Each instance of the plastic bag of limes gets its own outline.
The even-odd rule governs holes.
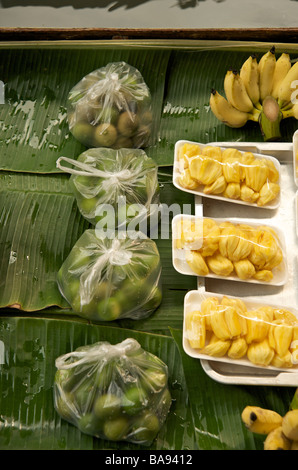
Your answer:
[[[70,185],[76,198],[78,207],[84,218],[94,225],[98,224],[107,229],[126,229],[129,224],[134,226],[143,227],[142,231],[146,232],[148,228],[148,221],[153,226],[158,223],[160,200],[160,189],[157,176],[158,166],[142,149],[123,149],[117,150],[101,148],[94,148],[85,151],[75,160],[63,156],[59,157],[56,163],[57,167],[67,173],[71,174]]]
[[[167,417],[171,404],[171,397],[168,387],[168,370],[166,364],[156,356],[144,350],[135,339],[129,338],[113,346],[107,342],[100,342],[79,348],[56,359],[56,365],[57,369],[54,384],[54,407],[61,417],[78,427],[83,432],[104,439],[115,441],[125,441],[145,445],[150,445],[159,432]]]
[[[150,91],[141,74],[136,68],[122,61],[109,63],[105,66],[93,71],[81,79],[70,91],[68,95],[68,120],[69,128],[74,137],[84,145],[88,147],[131,148],[142,148],[148,145],[151,133],[152,123],[151,98]]]
[[[87,229],[75,244],[59,270],[57,280],[60,291],[75,312],[82,317],[95,321],[110,321],[123,318],[138,319],[148,317],[160,304],[162,299],[161,284],[161,265],[159,252],[154,241],[143,235],[138,238],[131,238],[129,233],[121,234],[112,239],[98,237],[94,229]]]

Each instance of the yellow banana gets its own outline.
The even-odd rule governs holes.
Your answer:
[[[281,55],[276,62],[276,65],[273,77],[273,82],[272,91],[271,95],[276,99],[278,99],[280,86],[283,80],[287,74],[291,67],[290,55],[287,53],[282,53]]]
[[[228,101],[225,97],[219,94],[216,90],[212,90],[210,98],[210,106],[212,111],[217,118],[219,120],[224,123],[228,126],[234,128],[239,128],[244,126],[249,119],[249,114],[239,110],[233,107]]]
[[[291,448],[291,442],[283,433],[282,428],[280,425],[279,427],[270,432],[267,436],[264,442],[264,450],[290,450]]]
[[[245,87],[248,95],[254,105],[258,105],[260,99],[259,82],[259,72],[258,65],[256,57],[252,55],[244,62],[240,70],[240,76]]]
[[[282,420],[282,429],[284,434],[288,439],[293,440],[298,440],[298,409],[294,409],[289,411],[288,411]]]
[[[295,94],[295,88],[297,87],[297,83],[294,82],[298,80],[298,60],[291,68],[281,83],[279,90],[278,99],[278,103],[281,108],[295,99],[297,100],[297,96]]]
[[[224,82],[224,86],[225,94],[227,99],[232,105],[232,106],[241,111],[246,112],[250,112],[253,107],[253,103],[249,97],[244,84],[238,72],[232,70],[228,70],[225,76]]]
[[[259,68],[260,92],[260,100],[263,101],[266,97],[271,95],[272,91],[273,83],[273,78],[275,70],[276,64],[275,48],[273,46],[270,50],[261,57],[258,68]]]
[[[275,429],[281,426],[283,419],[281,415],[276,412],[272,410],[262,408],[255,406],[247,406],[243,411],[241,417],[244,424],[249,430],[255,433],[262,434],[268,434]]]

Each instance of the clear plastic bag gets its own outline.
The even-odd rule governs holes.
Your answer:
[[[161,284],[161,267],[160,256],[155,242],[143,235],[139,238],[130,238],[128,233],[122,234],[113,239],[105,238],[98,238],[95,230],[91,229],[85,231],[73,247],[71,251],[59,270],[57,280],[60,291],[75,312],[79,315],[93,321],[111,321],[124,318],[139,319],[147,317],[160,305],[162,299]]]
[[[275,305],[258,303],[240,298],[223,295],[211,294],[199,294],[194,292],[189,294],[185,303],[184,330],[184,336],[191,348],[199,353],[197,357],[203,358],[206,356],[215,359],[222,359],[244,365],[290,370],[298,369],[298,316],[291,309]]]
[[[232,147],[223,148],[212,145],[205,145],[181,141],[176,149],[176,156],[179,173],[176,179],[182,188],[200,193],[205,196],[242,203],[259,207],[269,207],[276,208],[278,204],[281,190],[280,185],[280,173],[279,162],[273,157],[258,155],[248,151],[242,152]]]
[[[236,222],[225,219],[214,219],[206,217],[186,216],[181,216],[174,218],[174,245],[176,250],[182,253],[186,265],[195,274],[199,276],[210,276],[244,281],[278,285],[283,285],[287,279],[287,267],[284,243],[280,232],[274,227],[267,225],[253,223],[249,221],[240,221],[240,219]]]
[[[159,432],[167,417],[171,404],[171,397],[168,387],[168,369],[165,363],[156,356],[144,350],[136,340],[129,338],[113,346],[107,342],[99,342],[79,348],[56,359],[57,370],[54,383],[54,407],[61,417],[78,427],[84,433],[108,440],[117,441],[125,441],[143,445],[150,445]]]
[[[71,90],[68,97],[68,118],[69,128],[74,137],[84,145],[88,147],[131,148],[142,148],[148,145],[151,133],[152,123],[151,96],[150,91],[141,74],[136,68],[122,61],[111,63],[92,72],[81,79]]]
[[[75,195],[80,212],[89,222],[95,225],[102,221],[102,228],[119,230],[126,229],[129,224],[144,226],[144,232],[147,228],[147,222],[151,216],[152,223],[157,223],[158,219],[154,222],[154,214],[158,215],[160,200],[160,189],[157,176],[158,166],[142,149],[122,149],[118,150],[101,148],[95,148],[84,151],[76,161],[65,157],[60,157],[57,161],[57,167],[62,170],[71,174],[70,184]],[[62,165],[63,160],[72,166],[71,167]]]

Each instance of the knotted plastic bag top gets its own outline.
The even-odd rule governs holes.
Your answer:
[[[96,147],[103,146],[111,148],[139,148],[146,145],[151,132],[152,115],[151,110],[151,94],[140,72],[134,67],[122,61],[110,63],[92,72],[81,79],[71,90],[68,97],[68,119],[70,131],[80,142],[89,147]]]

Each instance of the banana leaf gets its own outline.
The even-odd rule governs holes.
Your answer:
[[[162,258],[163,302],[149,319],[137,321],[123,320],[110,325],[89,323],[74,314],[59,293],[56,283],[56,272],[76,241],[88,225],[80,215],[68,185],[68,176],[58,173],[55,162],[61,154],[74,158],[85,149],[69,134],[66,119],[66,97],[69,89],[87,73],[112,60],[125,60],[138,68],[151,89],[155,116],[153,142],[145,151],[160,164],[161,201],[166,204],[191,205],[193,211],[193,198],[173,187],[171,181],[174,143],[180,138],[205,142],[218,140],[239,141],[261,141],[259,129],[251,123],[241,129],[230,129],[216,120],[209,109],[209,94],[212,87],[222,90],[224,73],[231,65],[236,69],[253,52],[266,52],[272,44],[196,42],[100,42],[89,44],[61,43],[31,44],[0,44],[0,76],[5,84],[5,104],[0,106],[0,257],[2,261],[0,273],[0,356],[3,351],[0,382],[1,390],[0,449],[139,449],[135,446],[92,439],[59,418],[53,409],[52,390],[55,357],[79,346],[103,339],[116,343],[128,336],[136,337],[142,345],[158,355],[168,364],[173,405],[166,424],[151,449],[262,449],[263,439],[243,429],[240,416],[245,405],[252,404],[274,409],[282,414],[287,411],[293,397],[293,388],[233,386],[216,383],[205,374],[198,361],[186,355],[182,347],[183,302],[186,291],[196,288],[196,279],[176,272],[172,265],[171,232],[167,240],[158,235],[156,242]],[[290,141],[297,121],[287,120],[283,130],[284,141]],[[278,44],[277,53],[288,50],[295,59],[298,55],[297,45]],[[159,227],[170,231],[170,218]]]
[[[143,348],[158,356],[168,365],[169,377],[169,388],[172,398],[172,403],[169,415],[157,438],[148,449],[172,450],[177,449],[196,449],[191,412],[187,404],[188,397],[180,355],[172,338],[163,336],[110,327],[91,325],[78,321],[12,317],[0,318],[1,372],[0,378],[1,404],[0,435],[0,450],[99,450],[103,449],[116,450],[144,450],[144,446],[121,442],[108,442],[82,433],[74,426],[62,419],[54,409],[53,388],[56,358],[82,345],[92,344],[98,341],[108,341],[113,345],[129,337],[135,338]]]
[[[154,120],[151,145],[146,149],[149,155],[156,160],[159,165],[168,165],[173,163],[173,151],[175,142],[179,139],[193,140],[204,143],[212,141],[261,141],[262,137],[258,124],[249,122],[242,129],[232,129],[219,122],[210,110],[209,99],[211,89],[215,88],[222,93],[225,72],[230,68],[239,69],[246,58],[253,53],[261,54],[269,49],[271,45],[255,43],[232,44],[228,42],[224,45],[217,43],[210,45],[194,41],[179,46],[179,42],[170,44],[166,42],[123,45],[114,41],[113,46],[98,42],[91,47],[85,44],[46,46],[37,48],[31,44],[12,47],[0,44],[0,76],[5,85],[5,104],[0,106],[0,168],[15,171],[45,173],[55,173],[57,156],[63,155],[75,159],[85,148],[75,140],[69,131],[66,116],[66,101],[69,90],[87,73],[112,61],[124,60],[140,70],[152,93]],[[281,123],[281,130],[284,141],[291,141],[292,135],[298,126],[296,119],[290,118]],[[290,52],[293,60],[297,59],[298,51],[296,45],[286,44],[276,44],[276,54],[286,51]]]
[[[72,87],[86,75],[94,70],[114,61],[124,61],[139,69],[150,90],[152,97],[152,110],[155,117],[152,131],[153,139],[157,139],[164,92],[166,70],[170,52],[166,50],[160,50],[125,47],[106,48],[98,47],[80,48],[61,48],[52,46],[44,48],[23,48],[13,49],[0,47],[0,76],[5,86],[5,103],[0,106],[0,169],[23,172],[56,173],[56,159],[61,155],[75,159],[86,148],[75,139],[69,131],[67,120],[67,100],[68,94]]]
[[[26,312],[67,315],[75,315],[59,291],[56,280],[57,272],[73,246],[82,233],[90,226],[80,214],[70,188],[68,175],[40,175],[25,173],[0,172],[0,218],[1,222],[0,241],[0,255],[2,262],[0,272],[0,307],[14,307]],[[150,331],[167,331],[169,324],[173,327],[181,327],[183,314],[183,300],[187,291],[196,287],[195,277],[189,279],[175,271],[172,264],[171,231],[172,212],[168,217],[161,218],[160,230],[154,235],[161,256],[162,268],[163,298],[162,304],[152,316],[145,320],[134,321],[124,320],[117,322],[120,326]],[[172,184],[172,167],[164,168],[159,177],[161,190],[161,204],[171,207],[175,204],[177,209],[181,211],[186,207],[193,211],[193,197],[185,192],[182,196]]]

